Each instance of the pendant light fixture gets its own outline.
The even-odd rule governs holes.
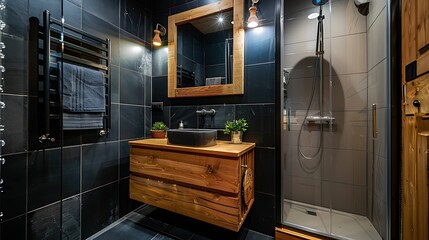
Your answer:
[[[160,24],[158,22],[154,30],[154,36],[152,42],[154,46],[161,46],[162,43],[161,36],[164,36],[166,33],[166,28]]]
[[[252,1],[252,5],[249,9],[249,13],[250,13],[248,20],[248,24],[246,25],[250,28],[253,28],[258,26],[259,25],[259,21],[257,16],[256,14],[257,8],[254,4],[259,2],[259,0],[250,0]]]

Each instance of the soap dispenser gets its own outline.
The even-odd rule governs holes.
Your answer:
[[[183,121],[180,121],[179,125],[179,129],[184,129],[184,126]]]

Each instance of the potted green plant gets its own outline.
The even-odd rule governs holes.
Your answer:
[[[224,135],[225,134],[231,134],[231,142],[234,143],[242,143],[242,138],[243,132],[244,132],[248,129],[248,125],[246,120],[243,118],[240,119],[231,121],[227,121],[225,125]]]
[[[152,127],[151,130],[151,134],[152,138],[164,138],[166,137],[166,133],[167,127],[162,121],[158,122],[155,122]]]

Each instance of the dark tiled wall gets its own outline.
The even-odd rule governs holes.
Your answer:
[[[48,9],[54,18],[61,19],[61,1],[39,0],[6,0],[6,10],[0,13],[2,19],[7,25],[1,38],[7,47],[3,50],[6,57],[2,62],[6,69],[4,76],[4,93],[0,96],[6,104],[1,121],[7,127],[2,137],[6,142],[6,146],[1,149],[6,161],[0,174],[4,181],[4,191],[1,195],[0,210],[4,215],[0,224],[0,239],[59,239],[61,223],[63,230],[63,239],[85,239],[140,205],[128,199],[129,155],[127,140],[146,137],[151,123],[151,95],[152,59],[151,48],[152,16],[151,1],[121,0],[65,0],[63,5],[65,22],[101,38],[110,38],[112,42],[112,62],[111,71],[112,93],[112,129],[107,136],[99,138],[96,131],[68,131],[64,133],[64,147],[42,151],[28,151],[28,105],[27,68],[28,39],[27,34],[29,16],[41,17],[44,10]]]
[[[243,227],[274,236],[275,219],[275,159],[275,83],[275,25],[274,21],[275,11],[275,1],[259,1],[258,6],[258,16],[262,21],[262,26],[256,29],[246,29],[245,34],[245,94],[241,96],[214,97],[183,99],[167,99],[167,56],[166,45],[153,51],[153,77],[152,84],[153,88],[152,97],[153,102],[164,102],[164,111],[153,111],[153,121],[164,121],[172,128],[177,128],[181,119],[187,128],[211,128],[220,129],[224,127],[225,121],[243,117],[247,119],[249,124],[249,129],[244,135],[244,141],[256,142],[255,167],[255,203]],[[212,0],[196,0],[192,1],[180,0],[175,1],[161,0],[154,12],[154,24],[160,23],[166,26],[168,15],[191,9],[206,4],[216,2]],[[218,112],[213,118],[209,116],[203,117],[196,115],[195,111],[203,108],[208,109],[214,109]],[[229,139],[219,132],[219,139]],[[249,9],[249,1],[245,1],[245,8]],[[245,9],[245,19],[249,12]]]

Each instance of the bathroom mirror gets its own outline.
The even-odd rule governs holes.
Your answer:
[[[222,0],[177,14],[168,17],[168,97],[172,98],[183,97],[219,96],[224,95],[238,95],[244,93],[244,56],[243,52],[244,48],[244,4],[243,0]],[[222,21],[218,20],[222,17]]]

